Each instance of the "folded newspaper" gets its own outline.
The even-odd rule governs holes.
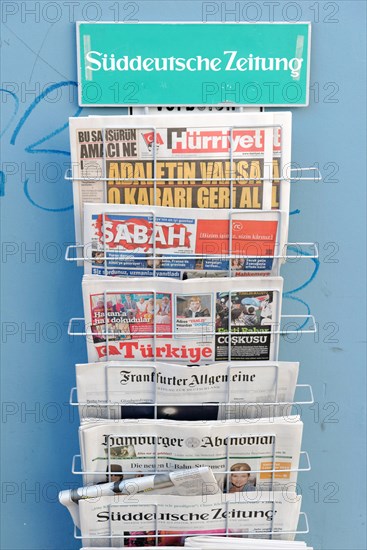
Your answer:
[[[183,281],[161,278],[128,279],[124,278],[84,275],[82,284],[85,321],[87,335],[88,362],[102,360],[148,360],[171,361],[189,364],[201,364],[227,360],[238,361],[277,360],[283,279],[279,277],[271,277],[198,279]]]
[[[182,209],[161,207],[86,203],[84,207],[84,268],[86,274],[132,277],[143,276],[171,277],[177,279],[184,279],[202,277],[272,275],[279,275],[280,257],[284,253],[287,240],[286,229],[287,213],[278,211],[263,211],[223,210],[219,212],[212,209]]]
[[[299,363],[262,361],[256,362],[221,362],[200,366],[184,366],[179,364],[144,362],[111,362],[76,364],[77,391],[79,406],[80,421],[96,418],[164,418],[176,420],[213,420],[227,418],[237,418],[270,417],[290,414],[298,375]]]
[[[163,494],[187,496],[204,495],[211,495],[220,493],[219,487],[212,472],[208,467],[182,470],[175,472],[171,472],[122,480],[117,476],[117,480],[107,483],[82,487],[77,489],[60,491],[59,496],[59,500],[61,504],[67,507],[71,515],[76,526],[80,528],[79,504],[81,500],[88,499],[98,500],[99,498],[107,496],[124,495],[130,496],[137,493],[148,492],[151,494]]]
[[[250,499],[248,494],[195,496],[187,497],[177,496],[136,494],[129,496],[102,497],[96,500],[92,499],[81,500],[79,504],[80,524],[84,546],[115,546],[130,547],[155,545],[158,536],[159,545],[183,546],[185,539],[188,535],[208,534],[219,535],[227,533],[244,537],[251,536],[274,536],[279,539],[293,540],[297,529],[301,501],[301,497],[292,492],[287,492],[287,499],[282,492],[266,493],[259,498]]]
[[[82,424],[79,429],[79,437],[82,467],[84,474],[84,484],[110,481],[110,475],[152,474],[152,472],[171,471],[188,468],[211,466],[222,490],[229,493],[242,492],[253,492],[271,488],[279,490],[296,482],[300,455],[303,424],[298,416],[290,416],[271,419],[178,422],[173,420],[103,420]]]
[[[289,212],[289,169],[291,161],[291,112],[275,112],[271,113],[245,113],[189,115],[167,115],[78,117],[69,119],[76,237],[76,243],[82,243],[83,206],[85,202],[104,203],[134,204],[183,208],[232,208],[269,210],[273,208]]]

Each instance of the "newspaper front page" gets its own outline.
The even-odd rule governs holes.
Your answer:
[[[147,474],[156,471],[174,471],[178,469],[209,466],[213,470],[220,485],[224,492],[251,492],[271,487],[275,489],[286,487],[296,482],[300,454],[303,425],[298,416],[289,416],[270,419],[177,422],[173,420],[103,420],[82,424],[79,429],[80,448],[83,472],[85,472],[84,484],[108,481],[108,472],[125,472]]]
[[[244,537],[256,535],[261,536],[270,536],[269,533],[275,533],[275,538],[289,540],[293,540],[297,527],[302,498],[289,490],[286,500],[282,492],[270,492],[252,501],[247,494],[184,497],[136,494],[131,496],[101,497],[96,503],[88,499],[80,502],[80,519],[83,544],[87,546],[113,546],[130,547],[155,545],[158,534],[160,545],[183,546],[187,535],[202,534],[222,535],[227,533]]]
[[[84,275],[82,283],[85,321],[87,336],[88,362],[111,360],[152,360],[176,362],[187,364],[202,364],[225,360],[246,361],[277,360],[283,279],[279,277],[270,277],[197,279],[184,281],[177,281],[165,278],[137,279]]]
[[[213,115],[160,115],[69,118],[76,235],[76,243],[82,243],[83,207],[85,202],[151,205],[181,208],[207,208],[226,209],[231,208],[264,210],[277,209],[289,212],[289,171],[291,159],[291,112],[277,113],[236,113]]]
[[[276,405],[276,403],[292,403],[298,376],[299,363],[285,362],[220,362],[207,365],[190,367],[177,364],[142,362],[115,362],[111,361],[76,365],[77,392],[79,405],[79,413],[81,421],[96,418],[152,418],[156,417],[177,420],[213,420],[227,418],[237,418],[270,417],[290,414],[291,405]]]
[[[85,203],[84,211],[84,272],[88,274],[133,277],[149,277],[155,276],[182,279],[202,277],[235,276],[233,277],[279,275],[280,261],[279,255],[284,254],[287,239],[286,230],[287,213],[278,211],[233,211],[206,209],[181,209],[125,205],[93,204]]]

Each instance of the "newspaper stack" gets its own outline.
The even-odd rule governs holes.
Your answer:
[[[149,115],[129,117],[76,117],[69,120],[76,237],[76,243],[83,243],[83,207],[85,203],[108,203],[162,206],[177,208],[206,208],[227,209],[231,208],[265,210],[278,209],[289,214],[289,169],[291,161],[291,124],[292,116],[290,112],[268,113],[239,113],[211,115]]]
[[[110,471],[115,475],[129,473],[149,474],[155,472],[174,471],[179,469],[210,466],[215,474],[221,489],[227,493],[248,492],[256,493],[262,489],[283,490],[296,482],[301,446],[303,424],[298,416],[290,416],[285,418],[198,422],[178,422],[171,420],[110,420],[90,422],[81,425],[79,429],[80,450],[85,484],[108,481]]]
[[[164,278],[140,279],[84,275],[82,285],[86,326],[92,337],[87,339],[88,362],[108,360],[154,360],[176,362],[187,364],[202,364],[225,360],[240,361],[277,360],[283,281],[282,277],[222,278],[179,281]]]
[[[115,362],[111,361],[76,365],[76,376],[80,418],[82,422],[95,418],[163,418],[175,420],[218,420],[222,419],[285,416],[291,413],[299,367],[299,363],[260,361],[256,362],[214,363],[207,365],[191,367],[177,364],[154,362]],[[157,404],[154,408],[148,404]]]
[[[71,118],[70,131],[76,241],[82,243],[85,273],[82,284],[88,364],[76,366],[80,421],[79,436],[84,488],[60,493],[60,501],[67,506],[81,532],[84,547],[176,547],[185,545],[195,548],[307,548],[303,543],[291,543],[297,530],[301,499],[296,493],[303,425],[299,417],[290,415],[300,365],[278,361],[283,281],[278,275],[288,236],[291,150],[291,113],[228,113],[223,115],[106,117]]]

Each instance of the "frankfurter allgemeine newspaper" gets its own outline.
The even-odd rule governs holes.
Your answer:
[[[82,244],[83,203],[105,203],[134,204],[180,208],[207,208],[226,209],[231,208],[265,210],[277,209],[289,212],[289,171],[291,159],[291,112],[278,112],[274,113],[244,113],[189,115],[158,115],[69,118],[76,236],[76,243]]]
[[[177,364],[127,361],[123,363],[110,361],[76,365],[77,394],[81,421],[96,418],[152,418],[156,417],[177,420],[210,420],[236,418],[270,417],[284,415],[289,415],[298,377],[299,363],[285,362],[221,362],[191,367]],[[283,402],[288,405],[276,405]]]
[[[180,281],[164,278],[125,278],[84,275],[82,284],[85,322],[87,333],[88,362],[111,360],[154,360],[190,364],[202,364],[225,360],[240,361],[276,361],[278,352],[283,279],[279,277],[221,278]]]
[[[174,471],[179,469],[208,466],[213,469],[221,489],[225,492],[254,492],[261,489],[282,489],[292,483],[296,483],[301,446],[303,424],[298,416],[264,419],[209,421],[186,421],[137,419],[133,420],[98,420],[81,424],[79,431],[79,437],[81,457],[85,485],[109,481],[108,473],[112,471],[117,475],[127,473],[149,474],[155,471]]]
[[[155,276],[182,279],[205,277],[231,276],[235,277],[279,275],[280,256],[285,253],[287,216],[286,212],[274,211],[255,211],[200,209],[183,209],[126,205],[84,203],[84,272],[88,274],[133,277],[149,277]]]
[[[302,498],[290,490],[285,500],[283,492],[267,492],[255,500],[250,500],[249,495],[244,493],[186,497],[177,496],[136,494],[131,497],[122,496],[110,497],[102,497],[95,502],[91,499],[82,500],[79,504],[80,522],[83,544],[87,546],[113,546],[130,547],[155,545],[158,534],[160,545],[183,546],[186,537],[190,535],[220,535],[226,533],[243,537],[256,535],[265,536],[275,532],[274,538],[293,541],[297,528]]]

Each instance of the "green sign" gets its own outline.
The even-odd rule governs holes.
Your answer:
[[[79,105],[84,106],[129,106],[224,105],[303,106],[308,104],[311,27],[309,23],[90,23],[79,22],[77,26],[79,85]]]

